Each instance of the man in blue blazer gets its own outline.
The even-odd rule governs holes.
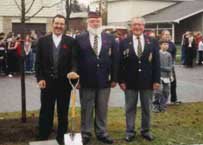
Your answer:
[[[148,37],[143,34],[145,26],[145,22],[143,18],[139,17],[132,18],[131,27],[132,35],[125,39],[120,43],[121,60],[119,72],[119,80],[120,88],[125,92],[126,116],[126,136],[125,140],[129,142],[134,140],[135,136],[135,127],[136,107],[138,99],[138,96],[140,96],[142,113],[141,129],[141,133],[142,137],[150,141],[154,139],[150,131],[150,116],[152,99],[152,95],[153,89],[158,89],[160,86],[160,60],[158,47],[156,41]]]
[[[102,27],[102,20],[100,14],[96,12],[89,12],[88,16],[87,25],[87,31],[83,32],[78,36],[76,38],[78,46],[79,44],[78,53],[78,72],[80,76],[80,91],[81,113],[81,130],[84,144],[87,144],[90,140],[92,130],[93,116],[93,111],[95,108],[95,121],[94,119],[95,127],[95,132],[97,139],[104,143],[111,144],[113,143],[113,141],[108,134],[106,126],[107,122],[107,113],[108,103],[110,92],[110,88],[116,86],[118,70],[118,51],[116,43],[114,38],[112,35],[102,32],[101,25]]]

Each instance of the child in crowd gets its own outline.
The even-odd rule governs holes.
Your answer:
[[[161,67],[160,65],[161,71],[161,86],[159,90],[155,90],[154,93],[155,99],[153,103],[154,106],[153,111],[156,112],[162,112],[166,111],[167,103],[169,95],[170,87],[170,80],[172,68],[173,66],[172,61],[172,57],[170,53],[167,50],[169,47],[168,41],[160,41],[160,59]]]

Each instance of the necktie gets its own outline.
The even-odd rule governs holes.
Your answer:
[[[137,39],[138,41],[137,52],[137,56],[140,58],[142,55],[142,47],[140,37],[138,35]]]
[[[98,36],[96,35],[95,34],[94,39],[93,49],[96,55],[98,56]]]

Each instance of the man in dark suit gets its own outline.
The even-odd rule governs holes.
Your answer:
[[[53,33],[40,39],[39,39],[37,51],[36,64],[36,76],[38,84],[41,90],[41,104],[39,120],[39,132],[37,138],[40,140],[47,140],[52,130],[55,104],[56,100],[57,102],[58,125],[57,136],[57,140],[60,145],[64,145],[64,134],[66,133],[68,124],[68,111],[70,98],[70,94],[71,88],[68,82],[67,77],[67,73],[70,78],[75,78],[79,77],[76,72],[76,60],[75,51],[76,43],[74,39],[70,37],[63,35],[63,33],[65,26],[65,17],[61,15],[56,15],[53,19],[52,25],[53,27]]]
[[[88,27],[86,31],[80,34],[76,39],[79,46],[78,54],[78,66],[79,66],[78,70],[80,77],[80,90],[81,112],[81,130],[84,144],[87,144],[90,140],[92,129],[93,115],[93,111],[95,108],[95,132],[97,139],[103,142],[103,143],[112,144],[113,140],[108,135],[106,126],[107,120],[107,115],[108,103],[110,92],[110,88],[116,86],[117,79],[118,57],[118,49],[115,47],[117,46],[114,38],[112,35],[102,32],[101,25],[102,27],[102,20],[100,14],[96,12],[89,12],[87,23]]]
[[[152,90],[160,88],[160,60],[158,47],[156,42],[152,39],[144,35],[143,35],[145,23],[144,19],[140,17],[136,17],[132,19],[131,27],[132,35],[120,42],[121,62],[119,73],[119,78],[120,88],[125,92],[126,116],[126,136],[125,140],[128,142],[133,141],[135,137],[135,125],[136,109],[138,98],[140,95],[142,115],[141,128],[141,133],[142,137],[150,141],[154,139],[150,131],[150,121],[151,117],[150,116],[152,100]]]

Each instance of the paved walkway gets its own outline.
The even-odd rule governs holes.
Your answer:
[[[203,101],[203,66],[195,66],[197,67],[191,69],[185,68],[181,66],[176,66],[177,79],[178,81],[177,85],[177,89],[178,99],[183,102],[194,102]],[[7,112],[20,111],[21,109],[21,90],[20,77],[16,77],[10,78],[3,76],[1,77],[0,78],[0,112]],[[36,80],[35,80],[34,76],[26,76],[26,94],[27,110],[36,110],[40,108],[40,93],[39,88],[37,88]],[[124,105],[124,96],[123,92],[119,89],[119,87],[114,88],[116,89],[112,89],[109,105],[113,107],[115,106],[119,107],[123,107]],[[79,100],[77,100],[77,105],[79,105]]]

